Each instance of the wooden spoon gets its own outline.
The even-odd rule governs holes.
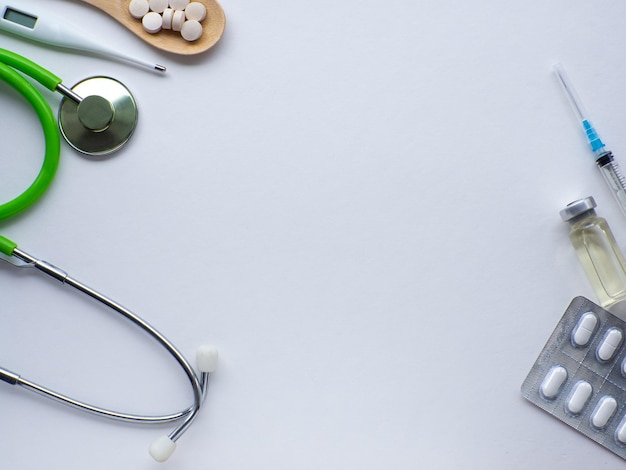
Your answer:
[[[206,18],[202,22],[203,34],[197,41],[189,42],[182,38],[179,31],[163,30],[155,34],[148,33],[143,29],[141,21],[132,17],[129,11],[130,0],[78,0],[95,7],[108,14],[144,41],[161,50],[181,55],[192,55],[205,52],[218,42],[225,30],[225,15],[220,5],[214,0],[197,0],[205,5],[207,12]]]

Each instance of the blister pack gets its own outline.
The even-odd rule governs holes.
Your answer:
[[[623,343],[626,336],[626,323],[584,297],[576,297],[568,307],[540,354],[521,387],[522,395],[536,405],[626,460],[626,348]]]

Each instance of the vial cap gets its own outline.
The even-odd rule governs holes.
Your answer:
[[[590,210],[593,210],[597,205],[593,197],[590,196],[586,198],[574,201],[568,204],[564,209],[560,211],[560,215],[563,221],[567,222],[576,217]]]

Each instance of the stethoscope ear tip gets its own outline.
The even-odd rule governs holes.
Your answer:
[[[155,440],[150,446],[149,451],[150,455],[158,462],[165,462],[172,455],[176,448],[176,443],[170,439],[167,435],[163,435]]]
[[[197,366],[200,371],[204,373],[210,373],[214,372],[217,368],[218,355],[218,351],[216,347],[208,345],[203,345],[198,348],[196,355]]]

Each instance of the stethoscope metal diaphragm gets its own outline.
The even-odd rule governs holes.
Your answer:
[[[72,87],[71,91],[76,94],[77,100],[66,97],[62,100],[58,117],[60,131],[67,142],[76,150],[87,155],[100,156],[107,155],[117,150],[127,142],[135,130],[138,114],[136,102],[130,91],[119,81],[109,77],[99,76],[85,79]]]

